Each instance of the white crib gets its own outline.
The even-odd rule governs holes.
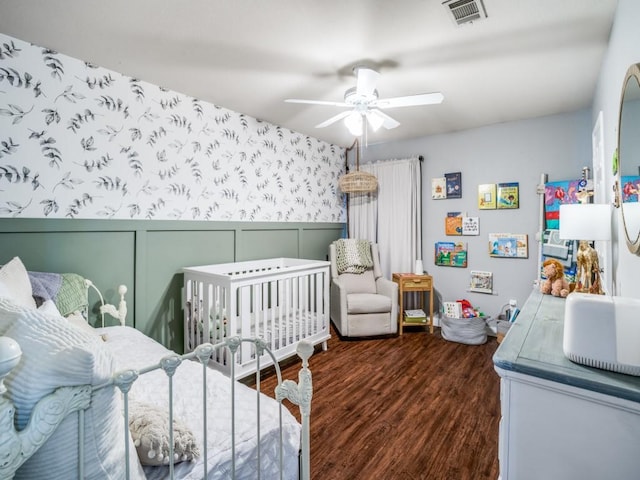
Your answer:
[[[184,268],[184,324],[185,352],[190,352],[203,343],[216,343],[233,336],[262,338],[274,354],[277,362],[294,355],[297,343],[302,339],[314,345],[321,343],[324,350],[330,337],[329,322],[329,262],[294,258],[274,258],[261,260],[190,267]],[[237,380],[255,372],[258,365],[253,345],[243,344],[235,360],[234,376]],[[228,375],[231,374],[230,358],[222,350],[211,360],[211,365]],[[264,357],[259,361],[262,368],[274,364],[270,357]]]

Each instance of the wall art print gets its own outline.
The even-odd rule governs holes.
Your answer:
[[[519,182],[509,182],[507,183],[498,183],[496,197],[498,209],[515,209],[519,208]]]
[[[496,184],[478,184],[478,209],[496,209],[497,205],[496,200]]]
[[[493,276],[492,272],[472,270],[470,273],[470,284],[469,291],[474,292],[482,293],[486,293],[490,294],[493,293]]]
[[[346,217],[342,196],[337,190],[337,179],[344,173],[345,153],[341,147],[133,78],[0,34],[0,217],[150,219],[240,221],[265,221],[344,222]]]
[[[580,180],[574,180],[550,182],[545,183],[545,205],[544,209],[545,219],[545,225],[547,229],[559,229],[559,208],[561,204],[570,204],[579,203],[578,193],[580,190]]]
[[[528,238],[527,234],[499,233],[488,233],[489,253],[490,257],[511,258],[528,258]]]
[[[438,177],[436,178],[432,178],[432,199],[447,199],[446,184],[446,177]]]
[[[445,173],[444,175],[446,183],[446,198],[462,198],[462,193],[461,172],[455,172],[451,173]]]
[[[463,242],[435,242],[434,261],[435,265],[440,266],[446,266],[467,268],[467,244]]]

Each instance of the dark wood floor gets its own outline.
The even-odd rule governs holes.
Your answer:
[[[340,340],[333,329],[328,351],[317,349],[310,362],[314,385],[311,419],[311,473],[314,480],[398,479],[461,480],[496,480],[498,476],[498,427],[500,415],[499,394],[499,378],[493,369],[492,356],[498,345],[493,336],[482,346],[470,346],[442,340],[438,330],[433,336],[417,328],[399,337],[369,340]],[[287,362],[283,367],[283,377],[296,380],[299,362]],[[275,376],[263,378],[262,391],[271,391],[275,385]]]

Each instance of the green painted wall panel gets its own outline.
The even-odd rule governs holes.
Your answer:
[[[120,300],[116,290],[119,284],[126,284],[129,289],[127,296],[129,307],[133,312],[135,295],[134,288],[134,232],[47,232],[0,233],[0,263],[5,263],[15,256],[19,256],[28,270],[34,271],[64,273],[77,273],[89,279],[101,290],[106,302],[115,304]],[[96,324],[97,311],[91,311],[90,323]],[[97,297],[90,292],[90,302],[97,302]]]
[[[4,263],[15,256],[19,256],[30,271],[75,272],[91,279],[101,290],[107,302],[118,304],[117,286],[127,284],[128,324],[135,323],[135,327],[169,347],[179,352],[183,350],[182,267],[277,257],[325,259],[331,242],[343,235],[344,223],[293,223],[111,220],[33,219],[0,219],[0,263]]]
[[[344,230],[335,228],[317,229],[313,229],[305,229],[301,241],[301,248],[300,257],[303,258],[318,260],[328,260],[329,245],[334,241],[342,236]]]
[[[235,231],[226,231],[197,232],[189,231],[153,231],[147,232],[145,245],[140,245],[140,252],[146,258],[144,271],[142,277],[145,281],[143,303],[146,307],[146,312],[136,317],[136,328],[174,350],[182,352],[183,346],[183,319],[182,298],[183,276],[181,269],[188,266],[233,262],[234,256]]]
[[[290,257],[297,258],[299,255],[299,230],[296,228],[284,229],[260,230],[246,229],[241,231],[238,240],[238,250],[237,261],[245,261],[258,259],[282,257]]]

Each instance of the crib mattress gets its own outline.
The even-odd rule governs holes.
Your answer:
[[[236,479],[258,479],[258,468],[262,478],[271,479],[279,478],[279,404],[274,400],[240,383],[235,383],[236,435]],[[218,371],[207,368],[208,433],[207,442],[208,471],[207,479],[231,479],[232,464],[231,435],[231,380]],[[108,334],[106,344],[115,356],[117,369],[141,368],[157,363],[161,358],[172,352],[132,327],[106,327],[98,331]],[[188,425],[194,433],[203,453],[202,366],[196,361],[185,361],[179,367],[174,377],[174,416]],[[298,477],[298,453],[300,445],[300,425],[288,409],[282,408],[284,479],[294,479]],[[140,377],[134,385],[129,396],[133,400],[163,406],[168,405],[168,390],[167,377],[163,371],[154,371]],[[185,462],[174,465],[175,478],[188,479],[200,479],[204,477],[204,459],[202,454],[196,463]],[[169,467],[144,467],[147,478],[151,480],[168,478]],[[258,466],[258,450],[256,413],[258,398],[260,398],[260,445],[261,467]]]

